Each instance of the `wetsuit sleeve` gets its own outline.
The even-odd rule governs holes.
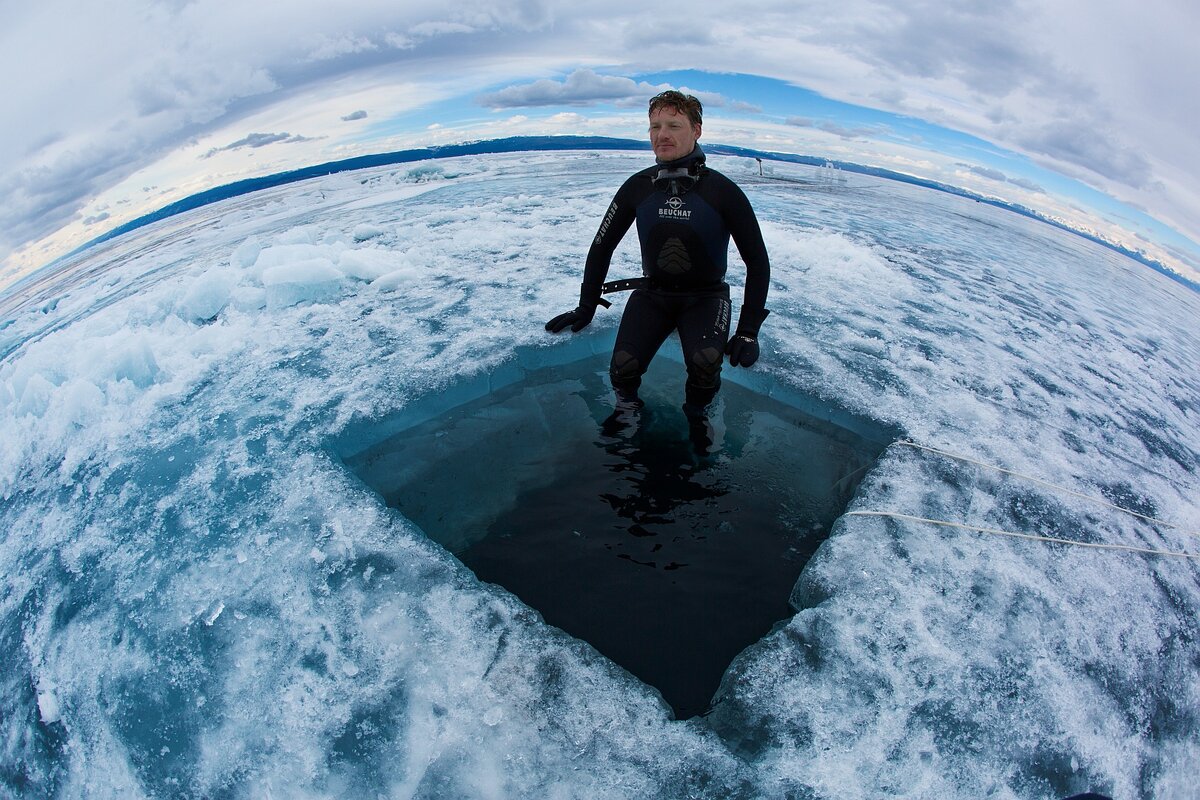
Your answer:
[[[765,308],[770,278],[769,258],[758,221],[749,201],[742,190],[730,180],[729,185],[729,203],[726,221],[735,244],[747,268],[744,299],[738,329],[753,327],[749,335],[756,335],[758,327],[766,316]]]
[[[601,289],[608,271],[613,253],[636,217],[636,204],[632,196],[634,178],[630,178],[618,191],[607,210],[587,255],[581,291],[580,304],[594,306],[600,301]]]

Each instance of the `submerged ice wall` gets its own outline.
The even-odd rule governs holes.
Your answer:
[[[734,662],[710,717],[676,724],[655,693],[468,571],[343,472],[330,444],[403,409],[437,409],[443,389],[504,370],[518,348],[581,348],[611,332],[618,314],[602,311],[592,329],[566,342],[541,330],[547,314],[574,305],[583,257],[610,193],[643,157],[583,152],[480,157],[338,175],[220,202],[103,244],[0,303],[0,570],[6,577],[0,604],[0,783],[17,796],[794,797],[960,796],[1053,797],[1092,788],[1116,796],[1181,797],[1200,758],[1196,561],[1101,551],[957,531],[891,518],[844,516],[803,575],[792,598],[797,615]],[[1196,552],[1200,296],[1093,244],[985,205],[902,185],[807,194],[734,158],[713,163],[744,186],[761,218],[774,269],[763,360],[745,376],[938,446],[1178,525],[1153,524],[1015,476],[905,447],[890,448],[862,485],[852,508],[950,520],[981,527]],[[613,276],[637,273],[632,235],[617,255]]]

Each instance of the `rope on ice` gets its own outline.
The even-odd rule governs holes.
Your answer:
[[[1074,540],[1001,530],[942,520],[938,520],[914,516],[897,512],[883,511],[849,511],[843,516],[864,516],[887,517],[908,521],[962,529],[996,535],[1046,542],[1109,550],[1120,550],[1151,555],[1167,556],[1200,559],[1200,553],[1169,551],[1123,545],[1085,542]]]
[[[1200,554],[1184,551],[1172,551],[1126,545],[1084,542],[1069,539],[1002,530],[943,520],[932,519],[891,511],[848,511],[845,516],[865,516],[886,517],[1015,538],[1108,550],[1118,550],[1153,555],[1200,559]],[[920,444],[910,439],[899,439],[891,443],[939,455],[1032,482],[1052,490],[1060,492],[1128,514],[1155,525],[1180,530],[1180,526],[1123,507],[1025,474],[982,462],[967,456]],[[1191,531],[1181,531],[1190,535],[1200,535]]]
[[[979,461],[963,455],[923,445],[909,439],[898,439],[891,444],[905,446],[933,453],[1026,480],[1051,489],[1132,515],[1145,521],[1173,529],[1180,529],[1177,525],[1145,515],[1101,499],[1090,496],[1031,476]],[[1198,535],[1189,531],[1193,535]]]

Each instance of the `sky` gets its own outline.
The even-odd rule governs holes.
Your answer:
[[[443,2],[358,0],[343,4],[301,0],[249,3],[221,0],[85,3],[80,0],[0,1],[0,66],[8,77],[0,94],[0,288],[125,222],[207,188],[246,178],[363,154],[514,135],[587,134],[645,138],[645,100],[662,88],[682,88],[702,98],[706,109],[703,141],[868,164],[944,182],[1030,207],[1145,253],[1193,279],[1200,279],[1200,93],[1193,88],[1200,62],[1193,40],[1200,27],[1200,3],[1178,0],[782,0],[650,4],[625,0]]]

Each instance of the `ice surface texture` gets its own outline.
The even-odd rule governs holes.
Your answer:
[[[796,585],[794,619],[735,661],[712,716],[675,724],[655,693],[470,573],[353,479],[336,457],[373,420],[434,411],[448,387],[480,386],[511,367],[516,351],[583,355],[616,326],[620,304],[575,338],[545,334],[545,318],[575,305],[584,254],[613,190],[645,157],[584,152],[475,157],[331,176],[222,202],[150,226],[86,252],[0,301],[0,663],[0,788],[25,797],[885,797],[1058,797],[1092,788],[1118,797],[1185,797],[1200,758],[1200,588],[1196,562],[996,538],[879,518],[843,517]],[[1197,550],[1200,491],[1200,295],[1085,240],[983,204],[900,184],[817,191],[758,176],[753,161],[713,160],[745,188],[761,218],[775,269],[761,362],[742,376],[751,386],[809,397],[917,438],[1178,523],[1181,530],[1155,526],[1022,481],[907,448],[890,448],[864,482],[853,506],[1089,540]],[[616,256],[613,278],[637,273],[632,234]]]

